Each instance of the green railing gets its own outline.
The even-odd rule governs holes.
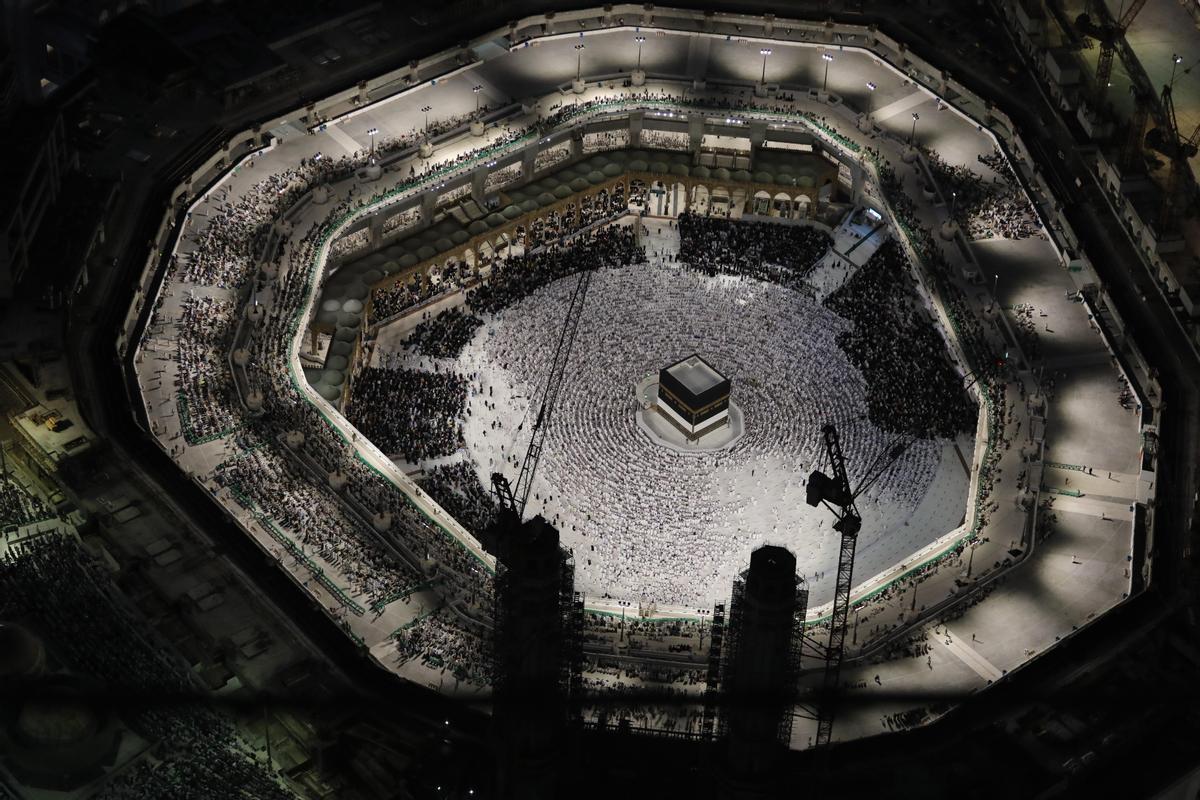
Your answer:
[[[238,430],[239,425],[233,425],[223,430],[206,436],[199,436],[193,431],[188,401],[185,393],[181,389],[177,394],[177,411],[179,415],[181,431],[187,444],[194,446],[200,445],[221,439]]]
[[[324,569],[311,558],[285,533],[277,527],[265,512],[258,508],[256,503],[240,490],[236,485],[228,486],[230,492],[244,508],[248,510],[273,539],[295,558],[303,563],[314,577],[345,607],[357,616],[364,616],[365,610],[343,588],[339,586],[325,573]]]
[[[380,612],[388,605],[398,600],[401,600],[427,588],[433,584],[433,580],[423,580],[412,586],[399,589],[383,598],[372,603],[371,610],[376,613]]]

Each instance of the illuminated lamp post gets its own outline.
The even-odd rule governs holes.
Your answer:
[[[645,36],[640,34],[635,36],[634,40],[637,45],[637,61],[635,69],[631,75],[630,81],[632,86],[640,86],[644,85],[646,78],[645,73],[642,69],[642,49],[646,40]]]
[[[765,78],[767,64],[767,60],[773,52],[771,48],[760,48],[759,54],[762,56],[762,67],[760,81],[755,90],[755,94],[760,97],[765,97],[767,93]]]
[[[478,137],[484,135],[485,127],[480,115],[480,93],[483,89],[482,85],[476,85],[472,87],[472,91],[475,97],[475,113],[470,124],[470,130],[473,135]]]
[[[577,68],[575,77],[572,85],[572,89],[575,94],[582,94],[585,90],[585,85],[582,79],[581,67],[582,59],[582,52],[585,48],[585,44],[581,43],[574,44],[574,49],[577,54]]]

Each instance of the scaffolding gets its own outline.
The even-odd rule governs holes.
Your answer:
[[[702,734],[704,739],[711,741],[713,737],[716,719],[720,688],[723,646],[725,637],[725,604],[718,603],[714,606],[710,634],[710,647],[707,666],[706,685],[704,696],[704,714],[702,722]]]

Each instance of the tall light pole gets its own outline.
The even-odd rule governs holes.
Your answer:
[[[573,46],[577,53],[577,68],[576,81],[581,80],[581,59],[582,51],[585,47],[584,43],[579,43]]]
[[[427,138],[428,134],[429,122],[428,117],[429,113],[432,109],[432,105],[426,105],[421,109],[424,114],[424,131]]]
[[[646,37],[642,35],[636,35],[634,41],[636,42],[638,50],[636,71],[641,71],[642,52],[642,48],[646,40]]]
[[[370,141],[370,150],[369,157],[373,160],[375,153],[375,136],[379,133],[378,128],[372,127],[366,131]]]
[[[1176,72],[1178,65],[1182,62],[1183,58],[1180,54],[1173,54],[1172,58],[1173,62],[1171,81],[1168,85],[1173,86]]]
[[[823,52],[821,57],[825,64],[822,92],[827,92],[827,87],[828,77],[830,64],[834,60],[834,56],[828,52]]]
[[[878,87],[876,83],[869,81],[865,84],[869,91],[868,100],[867,113],[868,119],[873,111],[873,97],[874,93]]]
[[[915,136],[915,132],[916,124],[919,119],[919,115],[916,111],[911,114],[912,120],[912,127],[910,133],[909,142],[910,146],[914,144]]]
[[[772,53],[772,48],[761,48],[759,52],[763,57],[760,83],[765,86],[765,74],[768,58]]]
[[[483,87],[480,85],[476,85],[472,87],[472,91],[475,96],[475,114],[477,118],[479,115],[480,107],[480,103],[479,94]]]

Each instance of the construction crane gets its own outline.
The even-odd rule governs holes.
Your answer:
[[[1153,128],[1146,134],[1145,141],[1146,146],[1166,156],[1170,161],[1169,172],[1163,195],[1158,221],[1159,232],[1163,233],[1172,228],[1174,223],[1186,204],[1186,190],[1188,186],[1188,161],[1200,152],[1200,124],[1186,139],[1179,130],[1173,99],[1172,85],[1168,84],[1162,90],[1161,101],[1166,122],[1165,126]]]
[[[843,658],[856,543],[862,520],[855,503],[857,497],[873,485],[911,445],[914,437],[901,437],[878,455],[869,467],[857,489],[852,490],[836,427],[831,423],[822,427],[825,448],[831,465],[832,477],[816,469],[810,474],[806,489],[806,502],[813,507],[823,504],[838,517],[833,529],[841,534],[836,583],[830,622],[830,628],[821,696],[817,704],[817,734],[814,741],[816,748],[830,744],[835,711],[835,701]]]
[[[561,387],[567,362],[575,339],[593,273],[592,269],[583,269],[574,289],[545,383],[538,401],[538,413],[532,426],[530,443],[514,488],[502,473],[494,472],[490,478],[502,512],[515,512],[518,521],[522,519],[545,439]]]
[[[1104,0],[1094,0],[1091,7],[1097,13],[1095,22],[1087,12],[1078,16],[1075,22],[1076,30],[1081,34],[1097,39],[1100,47],[1096,70],[1096,84],[1092,101],[1093,110],[1099,112],[1104,105],[1111,76],[1117,45],[1148,0],[1133,0],[1115,21],[1102,6]]]

